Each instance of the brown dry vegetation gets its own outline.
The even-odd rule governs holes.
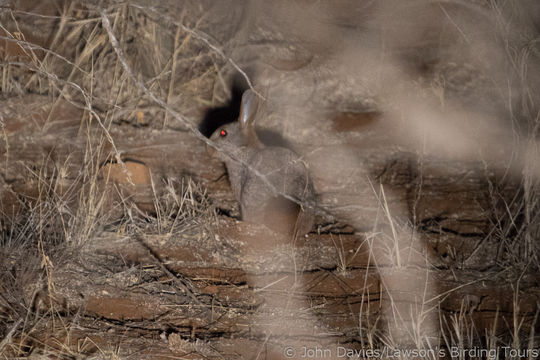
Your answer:
[[[415,3],[397,15],[371,1],[250,1],[161,1],[153,6],[135,0],[126,2],[12,0],[0,6],[0,212],[0,358],[57,358],[62,359],[281,358],[287,346],[334,349],[337,343],[349,349],[424,348],[539,349],[540,313],[537,125],[539,7],[532,2],[513,7],[496,1],[478,1],[463,8],[460,2]],[[291,241],[259,225],[241,222],[238,205],[231,192],[223,164],[206,154],[206,136],[220,122],[233,120],[238,107],[235,85],[243,89],[251,85],[266,98],[261,136],[267,143],[286,144],[302,155],[311,170],[318,195],[319,222],[309,236]],[[417,29],[406,20],[420,9],[436,19]],[[492,30],[500,49],[478,34],[486,25]],[[372,33],[381,24],[388,24],[385,40]],[[528,23],[529,27],[516,27],[511,16]],[[474,56],[461,51],[474,46]]]

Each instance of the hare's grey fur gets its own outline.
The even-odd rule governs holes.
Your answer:
[[[258,107],[258,97],[249,89],[243,94],[240,115],[238,121],[224,126],[215,131],[211,138],[219,146],[220,150],[216,155],[225,163],[233,192],[240,204],[243,219],[250,222],[262,223],[269,227],[282,233],[302,235],[310,231],[314,222],[313,212],[300,206],[282,195],[295,199],[300,203],[313,203],[315,196],[314,189],[306,166],[296,153],[284,147],[264,146],[259,139],[254,128],[254,122]],[[264,176],[268,184],[263,180],[260,175]]]

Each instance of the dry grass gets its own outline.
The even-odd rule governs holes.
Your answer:
[[[190,232],[194,230],[201,232],[210,232],[212,229],[211,225],[217,223],[216,213],[207,194],[206,190],[201,185],[196,183],[190,178],[185,178],[178,182],[168,178],[161,188],[161,194],[157,194],[157,189],[153,186],[155,214],[149,214],[141,211],[135,206],[130,213],[131,214],[127,228],[128,232],[151,234],[156,234],[168,238],[176,236],[184,232]],[[138,214],[133,217],[133,213]]]
[[[54,106],[62,99],[85,111],[79,132],[87,135],[80,157],[63,154],[61,159],[47,157],[39,164],[27,166],[25,178],[36,187],[36,193],[29,196],[18,196],[15,213],[3,216],[1,220],[0,245],[2,254],[0,288],[0,352],[4,356],[22,356],[40,348],[44,349],[42,355],[54,354],[66,357],[79,356],[61,342],[54,346],[39,343],[40,331],[50,326],[52,334],[69,333],[78,317],[60,313],[61,305],[55,302],[54,270],[90,241],[115,219],[110,216],[118,210],[105,207],[110,192],[105,191],[100,176],[100,168],[105,159],[112,158],[122,164],[122,157],[110,132],[111,127],[120,121],[146,126],[146,119],[159,118],[160,110],[147,101],[126,77],[111,49],[106,33],[101,27],[97,11],[88,3],[70,2],[60,5],[59,16],[43,17],[37,12],[19,12],[4,8],[1,13],[4,35],[1,39],[21,55],[4,57],[0,66],[2,70],[1,93],[3,97],[23,96],[29,91],[49,95]],[[212,78],[216,70],[207,71],[205,63],[212,57],[200,53],[194,60],[178,62],[179,57],[187,58],[195,54],[191,35],[177,29],[173,51],[164,40],[171,29],[146,20],[145,10],[123,5],[109,8],[115,31],[119,31],[122,46],[136,39],[130,48],[135,60],[132,64],[138,72],[158,74],[148,84],[149,88],[166,95],[169,104],[185,101],[187,93],[193,99],[200,99],[201,84]],[[124,207],[130,231],[148,231],[171,236],[190,229],[207,226],[213,214],[204,190],[188,178],[179,184],[170,181],[154,190],[156,215],[134,214],[129,205]],[[25,39],[22,34],[35,33],[36,28],[28,27],[35,21],[51,31],[52,38]],[[118,351],[100,349],[103,358],[118,358]],[[4,147],[9,150],[9,139],[4,130]],[[151,127],[160,128],[169,124],[165,123],[150,123]],[[192,77],[186,80],[183,72],[191,72]],[[152,52],[144,48],[153,43]]]
[[[152,180],[154,213],[142,212],[126,198],[111,209],[106,206],[110,192],[103,191],[99,170],[104,162],[113,160],[123,165],[123,154],[110,130],[119,125],[144,126],[154,129],[172,128],[192,131],[204,141],[208,140],[196,130],[195,121],[198,109],[222,103],[228,97],[227,80],[233,70],[239,71],[238,65],[198,27],[204,21],[204,14],[197,8],[187,15],[181,12],[178,20],[165,16],[161,9],[126,3],[112,3],[106,8],[98,8],[92,3],[67,2],[62,4],[56,18],[42,18],[36,13],[19,13],[3,7],[0,17],[3,33],[0,40],[19,48],[19,56],[2,58],[1,94],[5,98],[23,96],[30,92],[48,95],[52,105],[64,100],[83,110],[80,131],[86,138],[79,158],[66,154],[60,159],[46,158],[35,166],[27,166],[25,178],[35,185],[36,193],[31,196],[18,196],[17,212],[0,218],[0,350],[4,357],[29,355],[33,352],[70,358],[83,357],[86,344],[80,344],[79,352],[61,341],[53,346],[40,342],[39,332],[48,327],[58,333],[69,334],[76,327],[80,314],[65,314],[55,296],[54,271],[105,229],[112,229],[121,235],[156,234],[170,239],[192,231],[209,234],[218,220],[205,188],[188,178],[178,180]],[[503,321],[497,312],[491,328],[477,328],[474,316],[476,309],[464,300],[458,312],[445,312],[440,306],[459,286],[441,295],[423,293],[416,309],[410,309],[411,336],[419,348],[436,348],[439,344],[426,341],[423,329],[427,317],[438,312],[438,330],[445,346],[496,348],[502,344],[516,349],[538,347],[538,310],[533,318],[520,311],[520,295],[523,291],[522,276],[540,271],[538,177],[533,163],[537,158],[534,146],[540,120],[531,90],[523,85],[523,109],[512,109],[511,117],[516,122],[528,119],[529,137],[515,134],[521,141],[530,143],[531,155],[523,171],[518,193],[508,195],[506,183],[490,183],[492,226],[485,238],[498,244],[500,278],[514,285],[512,322],[506,325],[508,331],[504,334],[497,333],[497,323]],[[417,234],[412,225],[396,220],[382,186],[379,190],[380,218],[373,221],[384,224],[366,238],[372,248],[368,271],[386,272],[386,266],[405,271],[415,260],[410,244]],[[384,345],[397,347],[400,340],[392,339],[380,314],[370,316],[373,305],[367,295],[361,299],[357,336],[362,347],[375,349]],[[351,254],[346,253],[341,238],[339,234],[333,239],[336,250],[338,276],[346,276],[359,250]],[[21,35],[28,32],[28,19],[39,20],[51,28],[50,39],[30,41]],[[527,76],[525,62],[532,52],[526,48],[508,50],[512,56],[514,69],[525,84]],[[122,348],[104,349],[97,345],[97,358],[122,358]],[[403,320],[391,298],[390,321]],[[8,155],[11,146],[2,120],[3,144]],[[429,274],[421,278],[426,290],[432,286]],[[380,295],[393,293],[382,280]]]

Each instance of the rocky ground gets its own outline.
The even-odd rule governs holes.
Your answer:
[[[489,5],[480,1],[477,9],[457,4],[411,7],[439,16],[439,21],[406,31],[409,22],[395,23],[407,36],[399,46],[385,41],[392,61],[384,62],[382,79],[375,80],[374,55],[361,56],[351,49],[379,49],[379,37],[371,34],[380,16],[387,23],[389,14],[369,3],[299,1],[289,5],[227,0],[223,2],[163,2],[156,9],[134,1],[127,4],[111,2],[100,9],[91,3],[15,1],[2,9],[2,81],[0,159],[1,250],[0,265],[0,354],[5,358],[106,358],[125,359],[216,358],[284,358],[287,347],[336,349],[336,343],[348,349],[480,347],[538,349],[539,280],[535,167],[527,164],[519,143],[507,139],[524,136],[483,106],[496,99],[499,79],[486,86],[481,75],[499,64],[479,62],[469,71],[453,51],[478,40],[487,20],[474,14]],[[235,87],[247,88],[241,68],[267,99],[258,127],[264,143],[294,148],[310,167],[321,213],[311,233],[292,241],[260,225],[242,222],[223,163],[207,154],[206,144],[189,128],[190,123],[207,135],[221,123],[234,120],[239,107]],[[128,61],[129,71],[123,68],[102,18],[108,15]],[[309,21],[292,21],[299,10],[308,8]],[[426,345],[422,319],[428,319],[432,342]],[[414,334],[398,340],[400,326]],[[144,87],[166,103],[155,103]],[[464,19],[475,18],[474,33]],[[483,41],[488,55],[497,48]],[[143,83],[129,78],[130,70]],[[388,73],[400,79],[393,84]],[[468,41],[457,41],[464,32]]]

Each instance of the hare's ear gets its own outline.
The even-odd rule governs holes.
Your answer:
[[[242,128],[246,128],[253,125],[257,111],[258,107],[258,100],[257,96],[253,91],[248,89],[243,93],[239,119],[241,129]]]

